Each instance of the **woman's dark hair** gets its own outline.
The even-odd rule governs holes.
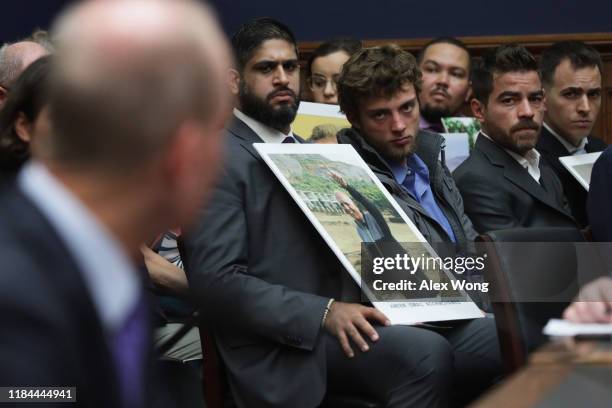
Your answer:
[[[309,77],[311,73],[312,64],[316,58],[323,57],[338,51],[344,51],[349,57],[361,50],[362,46],[361,41],[353,38],[345,37],[330,40],[322,43],[314,50],[307,63],[306,72]]]
[[[30,153],[29,144],[21,139],[15,131],[15,121],[22,112],[30,123],[34,122],[47,102],[47,91],[46,82],[50,68],[50,57],[46,56],[39,59],[28,66],[18,78],[12,87],[3,108],[0,112],[0,169],[7,171],[16,171],[29,157]]]

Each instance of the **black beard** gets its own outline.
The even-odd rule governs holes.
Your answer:
[[[450,111],[449,108],[445,108],[441,107],[440,108],[428,106],[429,105],[423,105],[421,108],[421,114],[426,121],[430,123],[441,123],[441,118],[452,116]]]
[[[285,132],[295,118],[299,106],[300,100],[299,96],[294,94],[295,103],[291,103],[283,104],[275,108],[268,102],[250,93],[243,81],[240,87],[239,99],[241,111],[248,116],[271,128],[281,132]],[[274,92],[283,91],[293,92],[288,88],[275,90]],[[271,99],[269,94],[267,99]]]

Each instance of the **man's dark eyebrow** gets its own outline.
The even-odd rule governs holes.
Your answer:
[[[585,89],[581,87],[566,87],[568,88],[563,88],[561,92],[565,92],[570,91],[574,92],[581,93],[585,91]],[[598,87],[586,89],[586,92],[599,91],[603,90],[601,86],[598,86]]]
[[[386,108],[378,108],[380,109],[375,109],[367,110],[367,113],[370,114],[387,113],[391,112],[390,111],[390,109]]]
[[[536,91],[529,93],[529,96],[542,96],[544,95],[544,91],[543,90],[540,90]]]
[[[520,96],[520,93],[518,92],[509,91],[505,91],[498,95],[497,99],[501,99],[507,97],[515,97]]]
[[[283,65],[289,63],[298,63],[298,59],[294,58],[290,59],[277,61],[275,60],[262,60],[257,62],[253,64],[254,67],[267,66],[272,66]]]

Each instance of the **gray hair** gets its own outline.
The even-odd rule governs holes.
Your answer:
[[[10,87],[19,75],[21,70],[22,62],[15,53],[12,53],[8,51],[9,46],[13,44],[9,43],[4,43],[0,48],[0,86],[6,88]]]

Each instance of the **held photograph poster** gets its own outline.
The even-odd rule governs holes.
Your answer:
[[[447,285],[447,291],[420,291],[406,288],[398,289],[399,297],[387,297],[389,292],[378,283],[362,285],[362,246],[367,247],[391,243],[400,248],[405,257],[437,257],[433,249],[357,153],[350,145],[285,144],[257,143],[253,145],[264,160],[353,278],[361,288],[364,295],[395,324],[415,324],[425,322],[477,318],[484,315],[464,290],[465,280],[456,278],[453,274],[438,264],[420,268],[414,267],[412,276],[419,276],[420,281],[414,285]],[[381,274],[376,276],[385,279],[385,270],[377,260],[390,258],[372,257]],[[422,293],[433,293],[431,297],[423,298]],[[409,271],[403,270],[405,277],[411,277]],[[369,273],[371,269],[363,268]]]
[[[588,191],[590,183],[591,175],[594,164],[601,154],[601,152],[596,152],[575,156],[569,156],[559,157],[560,161],[563,165],[582,186]]]
[[[327,134],[329,138],[335,139],[335,134],[340,130],[344,128],[350,128],[351,126],[343,113],[341,113],[338,105],[323,104],[308,102],[301,102],[295,119],[292,125],[292,129],[295,134],[307,140],[311,138],[315,134]]]
[[[470,151],[473,147],[477,137],[480,130],[480,124],[476,118],[470,117],[446,117],[441,119],[441,121],[446,133],[466,133],[468,136],[468,145]]]

